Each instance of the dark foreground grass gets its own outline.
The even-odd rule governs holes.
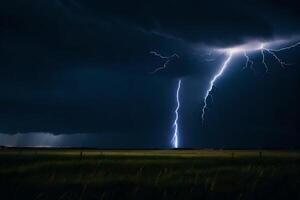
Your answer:
[[[108,151],[52,150],[6,150],[0,150],[0,199],[68,199],[72,200],[81,199],[190,199],[226,199],[230,200],[239,199],[300,199],[300,153],[296,151],[262,151],[261,155],[258,151],[153,151]]]

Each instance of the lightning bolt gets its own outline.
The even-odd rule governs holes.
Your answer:
[[[178,126],[179,112],[178,114],[180,107],[180,98],[179,98],[181,86],[181,80],[179,79],[178,81],[176,93],[176,107],[174,112],[175,114],[175,118],[173,124],[174,131],[173,134],[171,141],[173,148],[178,148],[179,144],[178,139],[179,132],[178,131]],[[164,64],[153,71],[149,74],[153,74],[157,72],[166,68],[171,60],[174,58],[179,58],[178,54],[174,53],[173,55],[169,56],[164,56],[160,54],[155,51],[150,51],[150,54],[152,54],[164,60],[165,60]]]
[[[208,105],[207,102],[208,97],[211,96],[211,92],[215,84],[215,83],[218,79],[223,73],[228,66],[228,64],[230,61],[232,57],[233,53],[231,52],[229,52],[229,54],[227,58],[223,64],[220,70],[219,71],[213,78],[210,82],[208,90],[206,92],[204,99],[204,105],[202,109],[202,120],[204,123],[205,112],[207,108]]]
[[[256,44],[258,43],[250,43],[240,46],[232,48],[220,49],[215,49],[219,52],[225,52],[227,56],[222,65],[220,69],[213,77],[209,84],[209,86],[205,93],[204,100],[204,104],[202,109],[202,113],[201,117],[203,123],[205,118],[206,112],[208,108],[208,97],[210,97],[213,101],[213,97],[211,93],[216,82],[223,74],[231,61],[234,55],[238,54],[242,54],[246,58],[246,62],[243,69],[249,68],[255,72],[255,70],[253,67],[255,63],[250,58],[247,53],[250,52],[260,52],[262,58],[261,62],[264,67],[267,74],[269,67],[266,61],[266,57],[265,53],[267,53],[273,57],[280,65],[282,68],[291,64],[285,62],[276,55],[277,52],[285,51],[300,46],[300,42],[296,43],[279,49],[274,49],[266,48],[264,43]],[[173,136],[171,141],[173,148],[178,148],[179,144],[178,140],[179,133],[178,128],[178,124],[180,104],[180,98],[179,98],[181,86],[181,81],[179,78],[176,93],[176,108],[174,112],[175,114],[175,118],[173,124],[174,129]],[[179,58],[178,54],[174,54],[170,56],[164,56],[154,51],[152,51],[149,53],[159,57],[165,61],[163,65],[155,69],[151,74],[155,73],[166,68],[171,60],[174,58]],[[208,61],[214,61],[212,60],[205,60]],[[268,43],[272,45],[274,43]],[[211,53],[208,55],[211,56]],[[275,41],[275,43],[279,41]]]
[[[265,61],[265,57],[264,50],[265,50],[263,46],[263,43],[261,46],[260,53],[261,51],[262,60],[263,61],[261,61],[265,68],[266,72],[268,72],[269,68]]]
[[[296,47],[300,45],[300,42],[298,42],[289,46],[277,49],[269,49],[270,51],[277,52],[288,50],[289,50]]]
[[[244,51],[244,57],[246,58],[246,62],[244,68],[243,66],[243,70],[247,68],[248,68],[248,65],[252,71],[256,72],[254,68],[253,69],[254,62],[255,61],[251,60],[249,56],[248,56],[246,51]]]
[[[150,54],[152,54],[159,57],[160,58],[164,60],[165,60],[165,61],[162,66],[160,66],[153,71],[149,73],[152,74],[153,74],[161,70],[166,69],[170,61],[174,58],[179,58],[178,54],[174,53],[173,55],[169,56],[164,56],[154,51],[150,51]]]
[[[206,91],[204,98],[204,104],[202,110],[202,122],[204,122],[206,111],[208,108],[208,97],[212,96],[211,92],[216,82],[220,76],[222,76],[233,56],[234,55],[238,54],[242,54],[246,59],[246,63],[243,69],[247,68],[248,66],[254,71],[255,71],[253,67],[254,63],[254,61],[250,59],[250,58],[247,53],[248,52],[260,52],[262,58],[261,62],[263,66],[264,65],[266,74],[269,70],[269,67],[266,61],[266,57],[265,53],[267,53],[273,57],[280,65],[280,66],[284,68],[285,67],[291,65],[291,64],[285,62],[276,55],[277,52],[285,51],[300,46],[300,42],[298,42],[291,45],[282,48],[276,49],[274,49],[266,48],[264,43],[260,43],[259,46],[257,43],[253,44],[251,43],[243,45],[238,47],[222,49],[217,49],[217,51],[225,53],[228,55],[217,74],[213,76],[212,80],[210,82],[209,87]]]
[[[174,114],[175,112],[175,117],[173,125],[174,129],[174,131],[173,135],[172,140],[171,142],[174,148],[178,148],[178,134],[179,136],[178,127],[178,120],[179,116],[178,112],[180,108],[180,98],[179,98],[181,86],[181,80],[178,80],[177,88],[176,93],[176,101],[177,105]]]

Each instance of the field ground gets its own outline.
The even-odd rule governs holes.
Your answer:
[[[131,150],[117,151],[109,150],[105,151],[95,150],[58,150],[26,149],[1,149],[0,154],[0,199],[58,199],[63,200],[68,199],[72,200],[81,199],[173,199],[226,199],[230,200],[239,199],[300,199],[300,151],[275,151],[257,150],[249,151],[227,150]]]

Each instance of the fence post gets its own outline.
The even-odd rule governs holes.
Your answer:
[[[83,158],[83,153],[84,152],[80,151],[80,160],[84,159]]]

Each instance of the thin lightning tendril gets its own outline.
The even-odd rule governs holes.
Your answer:
[[[243,70],[247,68],[249,67],[247,66],[249,66],[251,70],[255,72],[255,69],[253,67],[254,63],[247,54],[246,50],[245,52],[244,50],[244,55],[246,59],[246,62],[244,68],[243,66]]]
[[[174,58],[179,58],[179,57],[175,52],[173,55],[169,56],[163,56],[160,54],[154,51],[150,51],[150,54],[152,54],[159,57],[160,58],[165,60],[164,64],[161,66],[155,69],[154,71],[150,72],[150,74],[153,74],[161,70],[166,69],[170,61]]]
[[[176,94],[176,100],[177,104],[174,114],[175,112],[175,119],[173,124],[174,130],[173,137],[171,142],[172,142],[174,148],[178,148],[178,134],[179,136],[178,129],[178,120],[179,116],[178,112],[180,108],[180,99],[179,99],[181,84],[181,80],[178,81],[178,82]]]
[[[279,64],[280,64],[282,68],[286,68],[284,67],[288,66],[292,64],[286,63],[279,58],[275,53],[268,49],[265,49],[269,54],[273,56],[275,60],[277,60]]]
[[[269,68],[265,61],[265,56],[264,52],[265,48],[264,50],[263,45],[260,51],[262,56],[262,61],[261,61],[265,68],[266,74],[268,72]]]
[[[264,44],[261,44],[261,51],[262,59],[262,63],[265,67],[266,68],[266,72],[268,72],[269,68],[265,61],[265,53],[264,53],[265,51],[271,55],[280,65],[283,69],[284,68],[287,66],[292,65],[290,64],[285,62],[278,57],[275,52],[277,52],[290,49],[298,46],[300,43],[295,43],[297,44],[291,45],[291,46],[276,50],[275,48],[275,50],[269,49],[264,47]]]
[[[298,42],[289,46],[278,49],[267,49],[274,52],[278,52],[282,51],[289,50],[296,47],[300,45],[300,42]]]

